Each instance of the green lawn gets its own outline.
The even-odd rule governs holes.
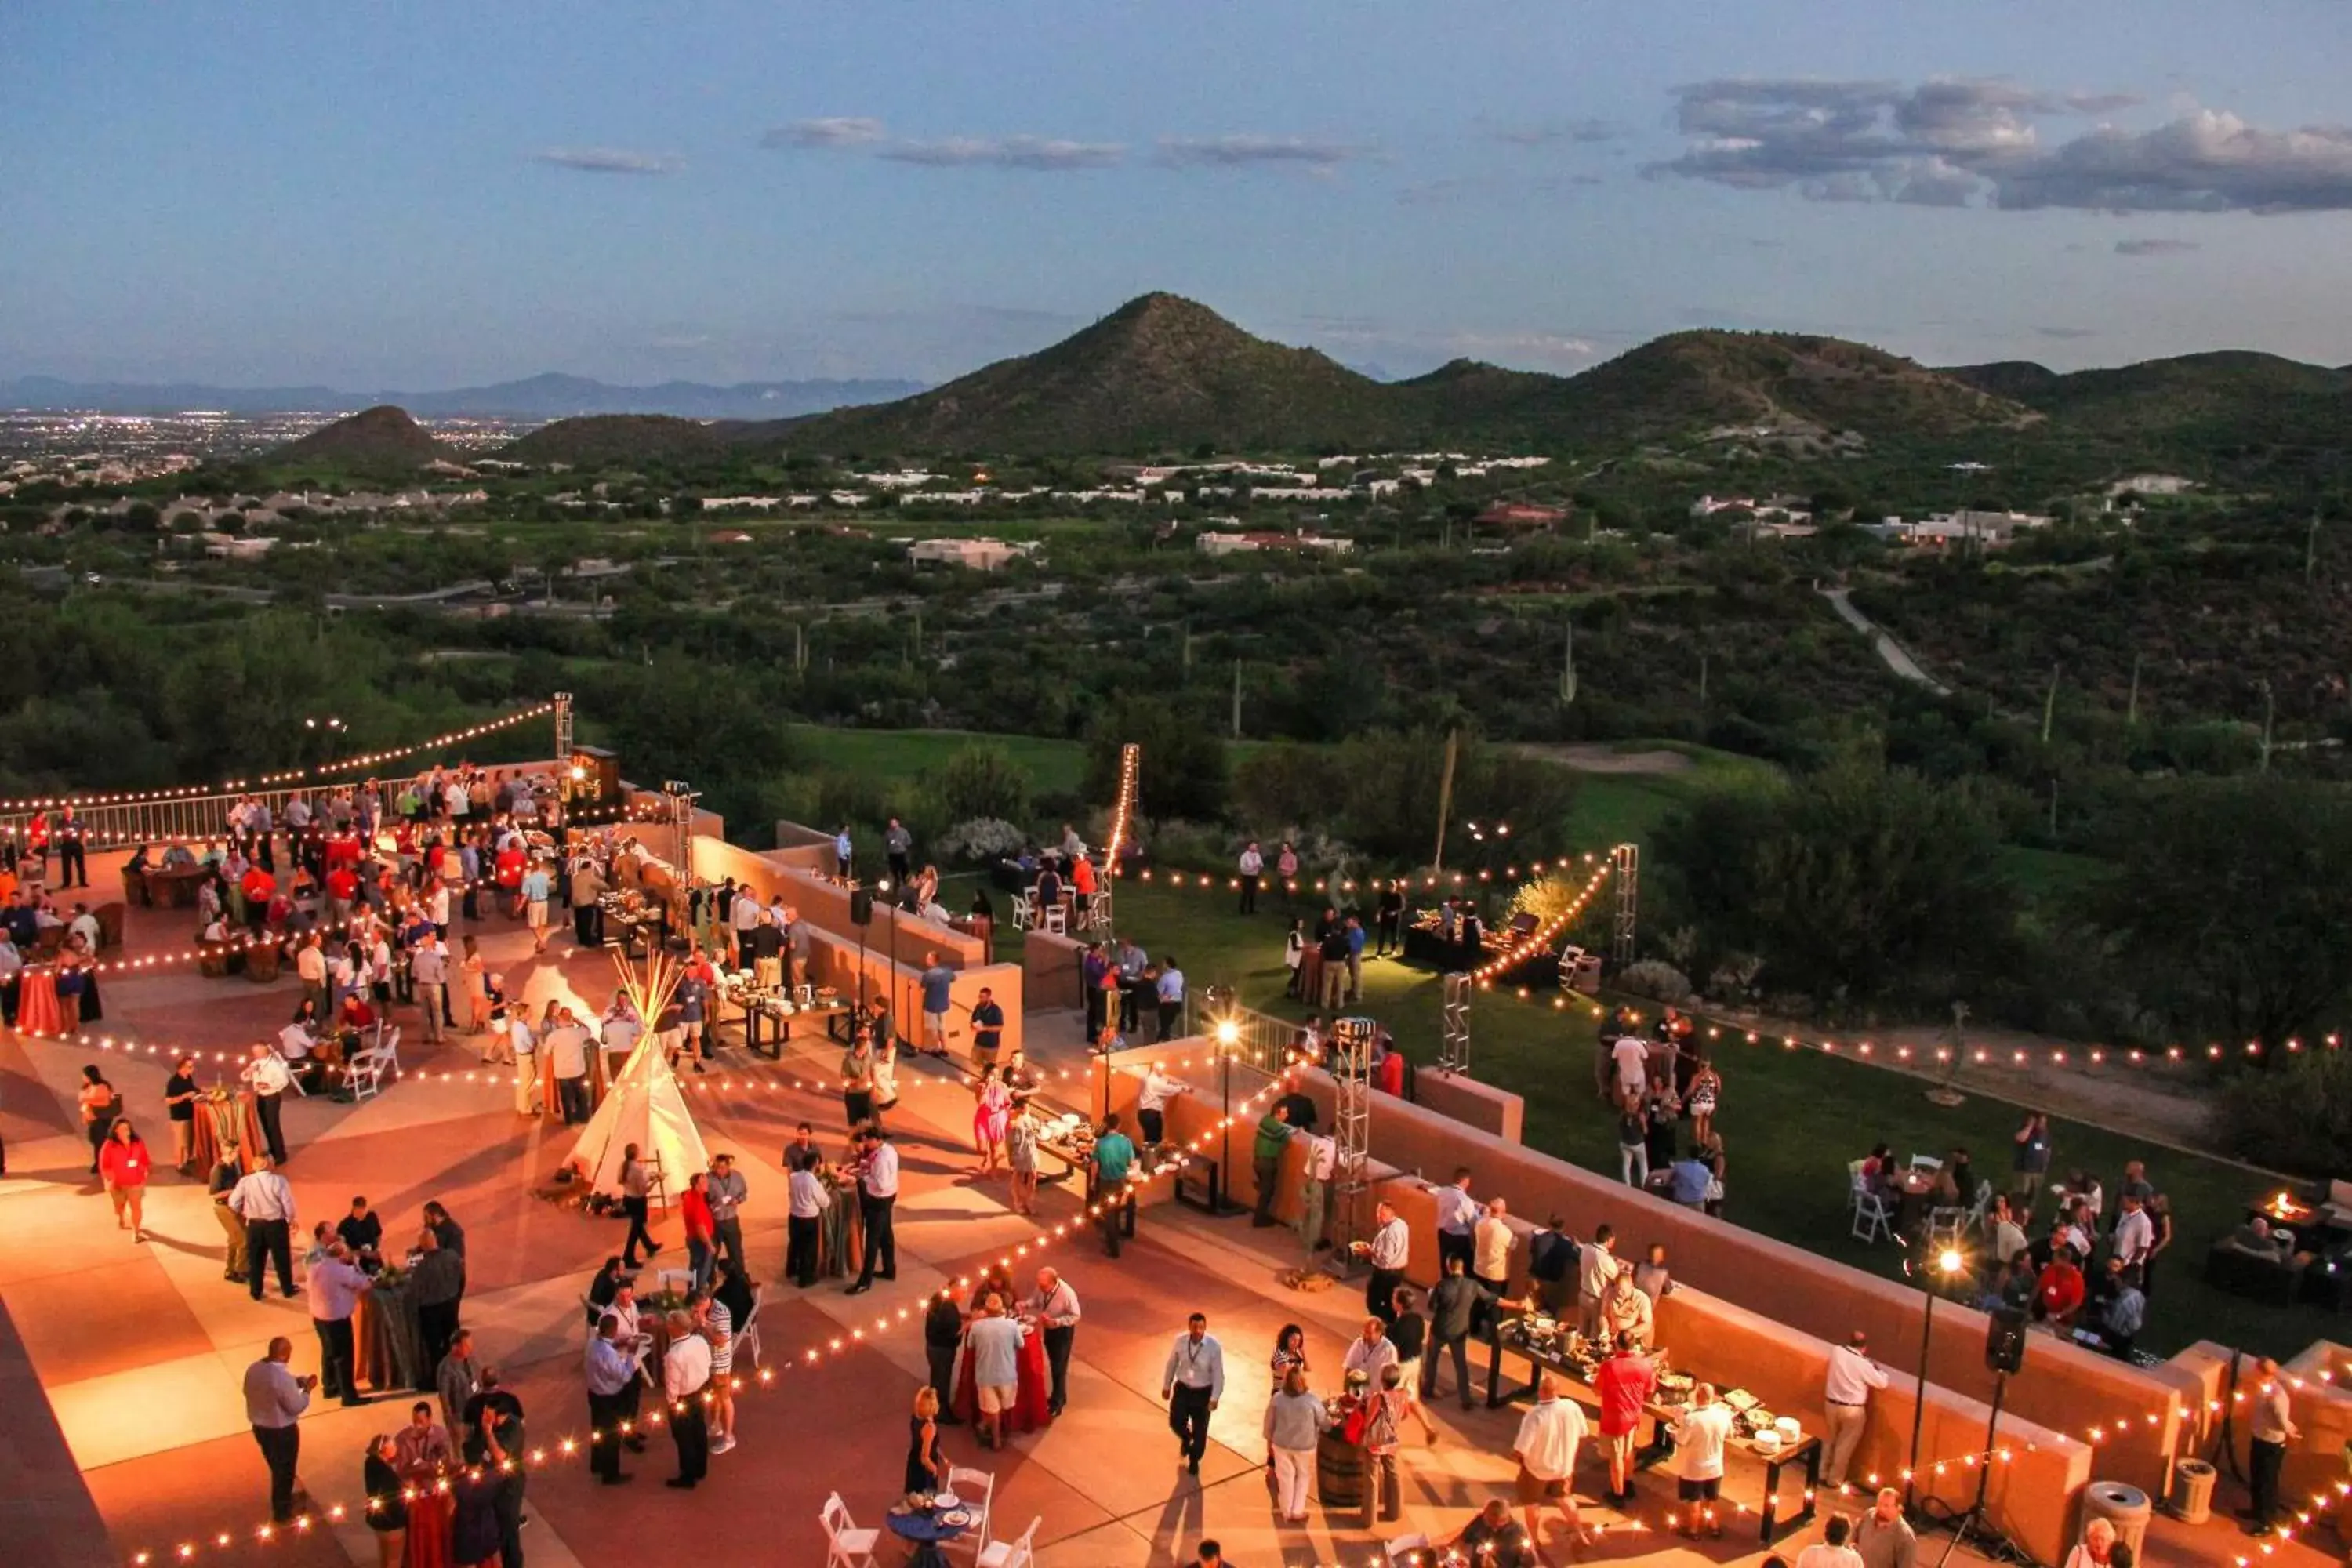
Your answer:
[[[982,742],[1001,745],[1030,775],[1033,786],[1038,793],[1067,793],[1078,790],[1085,769],[1085,747],[1080,742],[1011,734],[987,734],[950,730],[865,730],[795,724],[792,732],[807,746],[820,767],[881,777],[910,777],[927,768],[936,766],[967,744]]]
[[[1897,1272],[1896,1248],[1851,1240],[1845,1215],[1845,1163],[1883,1140],[1903,1153],[1972,1150],[1978,1173],[2003,1183],[2017,1107],[1976,1094],[1950,1110],[1927,1101],[1920,1080],[1854,1061],[1739,1042],[1718,1047],[1726,1090],[1718,1121],[1727,1146],[1727,1216],[1734,1222],[1885,1276]],[[2202,1337],[2284,1357],[2336,1330],[2334,1316],[2315,1307],[2276,1310],[2209,1289],[2199,1278],[2207,1242],[2239,1221],[2241,1204],[2266,1190],[2263,1177],[2223,1163],[2140,1147],[2132,1139],[2070,1122],[2056,1127],[2054,1170],[2088,1169],[2113,1192],[2125,1160],[2142,1156],[2174,1205],[2178,1238],[2158,1269],[2144,1345],[2163,1354]],[[1591,1091],[1591,1011],[1556,1011],[1541,991],[1531,1003],[1500,993],[1483,994],[1473,1010],[1472,1058],[1477,1076],[1524,1096],[1528,1142],[1594,1170],[1617,1171],[1613,1121]],[[1291,1017],[1306,1011],[1282,1000],[1281,915],[1270,910],[1249,921],[1236,916],[1226,894],[1122,884],[1118,894],[1118,930],[1135,935],[1157,958],[1174,951],[1193,986],[1234,985],[1246,1004]],[[1439,985],[1432,973],[1385,962],[1367,966],[1365,1012],[1387,1024],[1412,1060],[1433,1059],[1438,1036]]]

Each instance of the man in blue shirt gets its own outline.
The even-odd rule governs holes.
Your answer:
[[[1094,1202],[1099,1205],[1107,1251],[1114,1259],[1118,1256],[1122,1227],[1127,1237],[1133,1237],[1137,1210],[1133,1189],[1126,1184],[1136,1159],[1135,1146],[1120,1129],[1120,1120],[1115,1112],[1105,1119],[1094,1148]]]
[[[1695,1151],[1672,1163],[1669,1172],[1669,1195],[1674,1203],[1696,1208],[1703,1208],[1708,1186],[1714,1175],[1712,1166]]]
[[[1079,974],[1085,1010],[1087,1037],[1090,1042],[1098,1041],[1106,1026],[1103,979],[1111,968],[1099,941],[1090,941],[1083,951],[1079,962]]]
[[[924,968],[919,980],[924,1020],[921,1047],[929,1054],[943,1058],[949,1054],[947,1024],[955,972],[944,965],[936,951],[926,952]]]
[[[991,1067],[996,1063],[1004,1020],[1003,1010],[994,1000],[991,988],[982,987],[971,1010],[974,1035],[973,1050],[976,1063]]]
[[[543,863],[535,861],[521,879],[520,891],[524,901],[527,922],[534,942],[534,953],[543,952],[547,940],[550,916],[548,903],[551,888],[551,880]]]
[[[1158,1011],[1158,1038],[1163,1042],[1171,1037],[1177,1021],[1182,1012],[1185,996],[1185,979],[1172,954],[1163,961],[1156,986]]]
[[[1350,914],[1346,920],[1344,931],[1348,945],[1348,1001],[1351,1004],[1361,1002],[1361,962],[1368,936],[1358,915]]]

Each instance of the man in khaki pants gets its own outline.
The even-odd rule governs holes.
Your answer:
[[[1864,1332],[1855,1330],[1848,1345],[1834,1347],[1829,1356],[1823,1395],[1827,1436],[1822,1483],[1834,1490],[1845,1485],[1848,1468],[1865,1426],[1871,1391],[1887,1386],[1888,1373],[1868,1357]]]

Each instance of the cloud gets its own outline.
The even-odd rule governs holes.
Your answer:
[[[1254,134],[1233,134],[1213,137],[1161,137],[1157,143],[1159,162],[1171,167],[1224,169],[1272,166],[1301,167],[1315,172],[1329,172],[1341,164],[1370,156],[1370,148],[1320,138]]]
[[[587,148],[583,149],[548,149],[531,154],[531,162],[582,173],[606,174],[655,175],[672,174],[685,167],[683,158],[673,155],[646,153],[615,149]]]
[[[884,141],[887,135],[885,124],[877,119],[856,117],[830,117],[802,120],[766,132],[759,143],[768,149],[797,148],[805,149],[845,148],[866,146]]]
[[[1496,139],[1519,146],[1531,148],[1561,142],[1590,144],[1604,143],[1621,139],[1622,129],[1608,120],[1580,119],[1529,126],[1504,127],[1493,132]]]
[[[2061,100],[2066,109],[2077,113],[2087,115],[2100,115],[2139,105],[2145,100],[2137,95],[2119,92],[2085,92],[2066,93]]]
[[[1108,167],[1123,162],[1128,149],[1121,143],[1101,143],[1019,135],[1005,137],[956,137],[926,141],[897,141],[877,146],[875,154],[886,160],[933,167],[988,166],[1039,171],[1061,171]]]
[[[2133,100],[2122,94],[2047,93],[2005,79],[1952,78],[1909,87],[1884,80],[1720,79],[1683,86],[1676,93],[1675,124],[1689,143],[1681,156],[1646,167],[1652,176],[1692,178],[1739,189],[1795,189],[1808,200],[2030,209],[2054,208],[2111,212],[2285,212],[2352,209],[2352,127],[2315,126],[2287,132],[2263,131],[2229,113],[2198,110],[2145,132],[2101,125],[2053,142],[2043,140],[2044,121],[2127,107]]]
[[[2129,257],[2158,256],[2192,252],[2202,248],[2198,242],[2169,238],[2132,238],[2116,241],[2114,247],[2115,255]]]
[[[2096,330],[2079,328],[2053,326],[2042,326],[2034,329],[2037,335],[2048,339],[2062,341],[2073,341],[2096,337],[2100,334]]]
[[[957,136],[931,139],[893,138],[882,120],[865,117],[831,117],[799,121],[767,132],[760,141],[763,148],[856,153],[892,162],[937,168],[984,167],[1053,172],[1108,167],[1124,162],[1128,149],[1123,143],[1082,142],[1023,134],[1007,136]]]

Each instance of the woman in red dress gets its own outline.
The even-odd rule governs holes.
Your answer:
[[[149,1151],[129,1120],[119,1117],[112,1121],[107,1141],[99,1152],[101,1176],[113,1205],[119,1229],[131,1229],[134,1243],[143,1243],[143,1194],[152,1164]]]

